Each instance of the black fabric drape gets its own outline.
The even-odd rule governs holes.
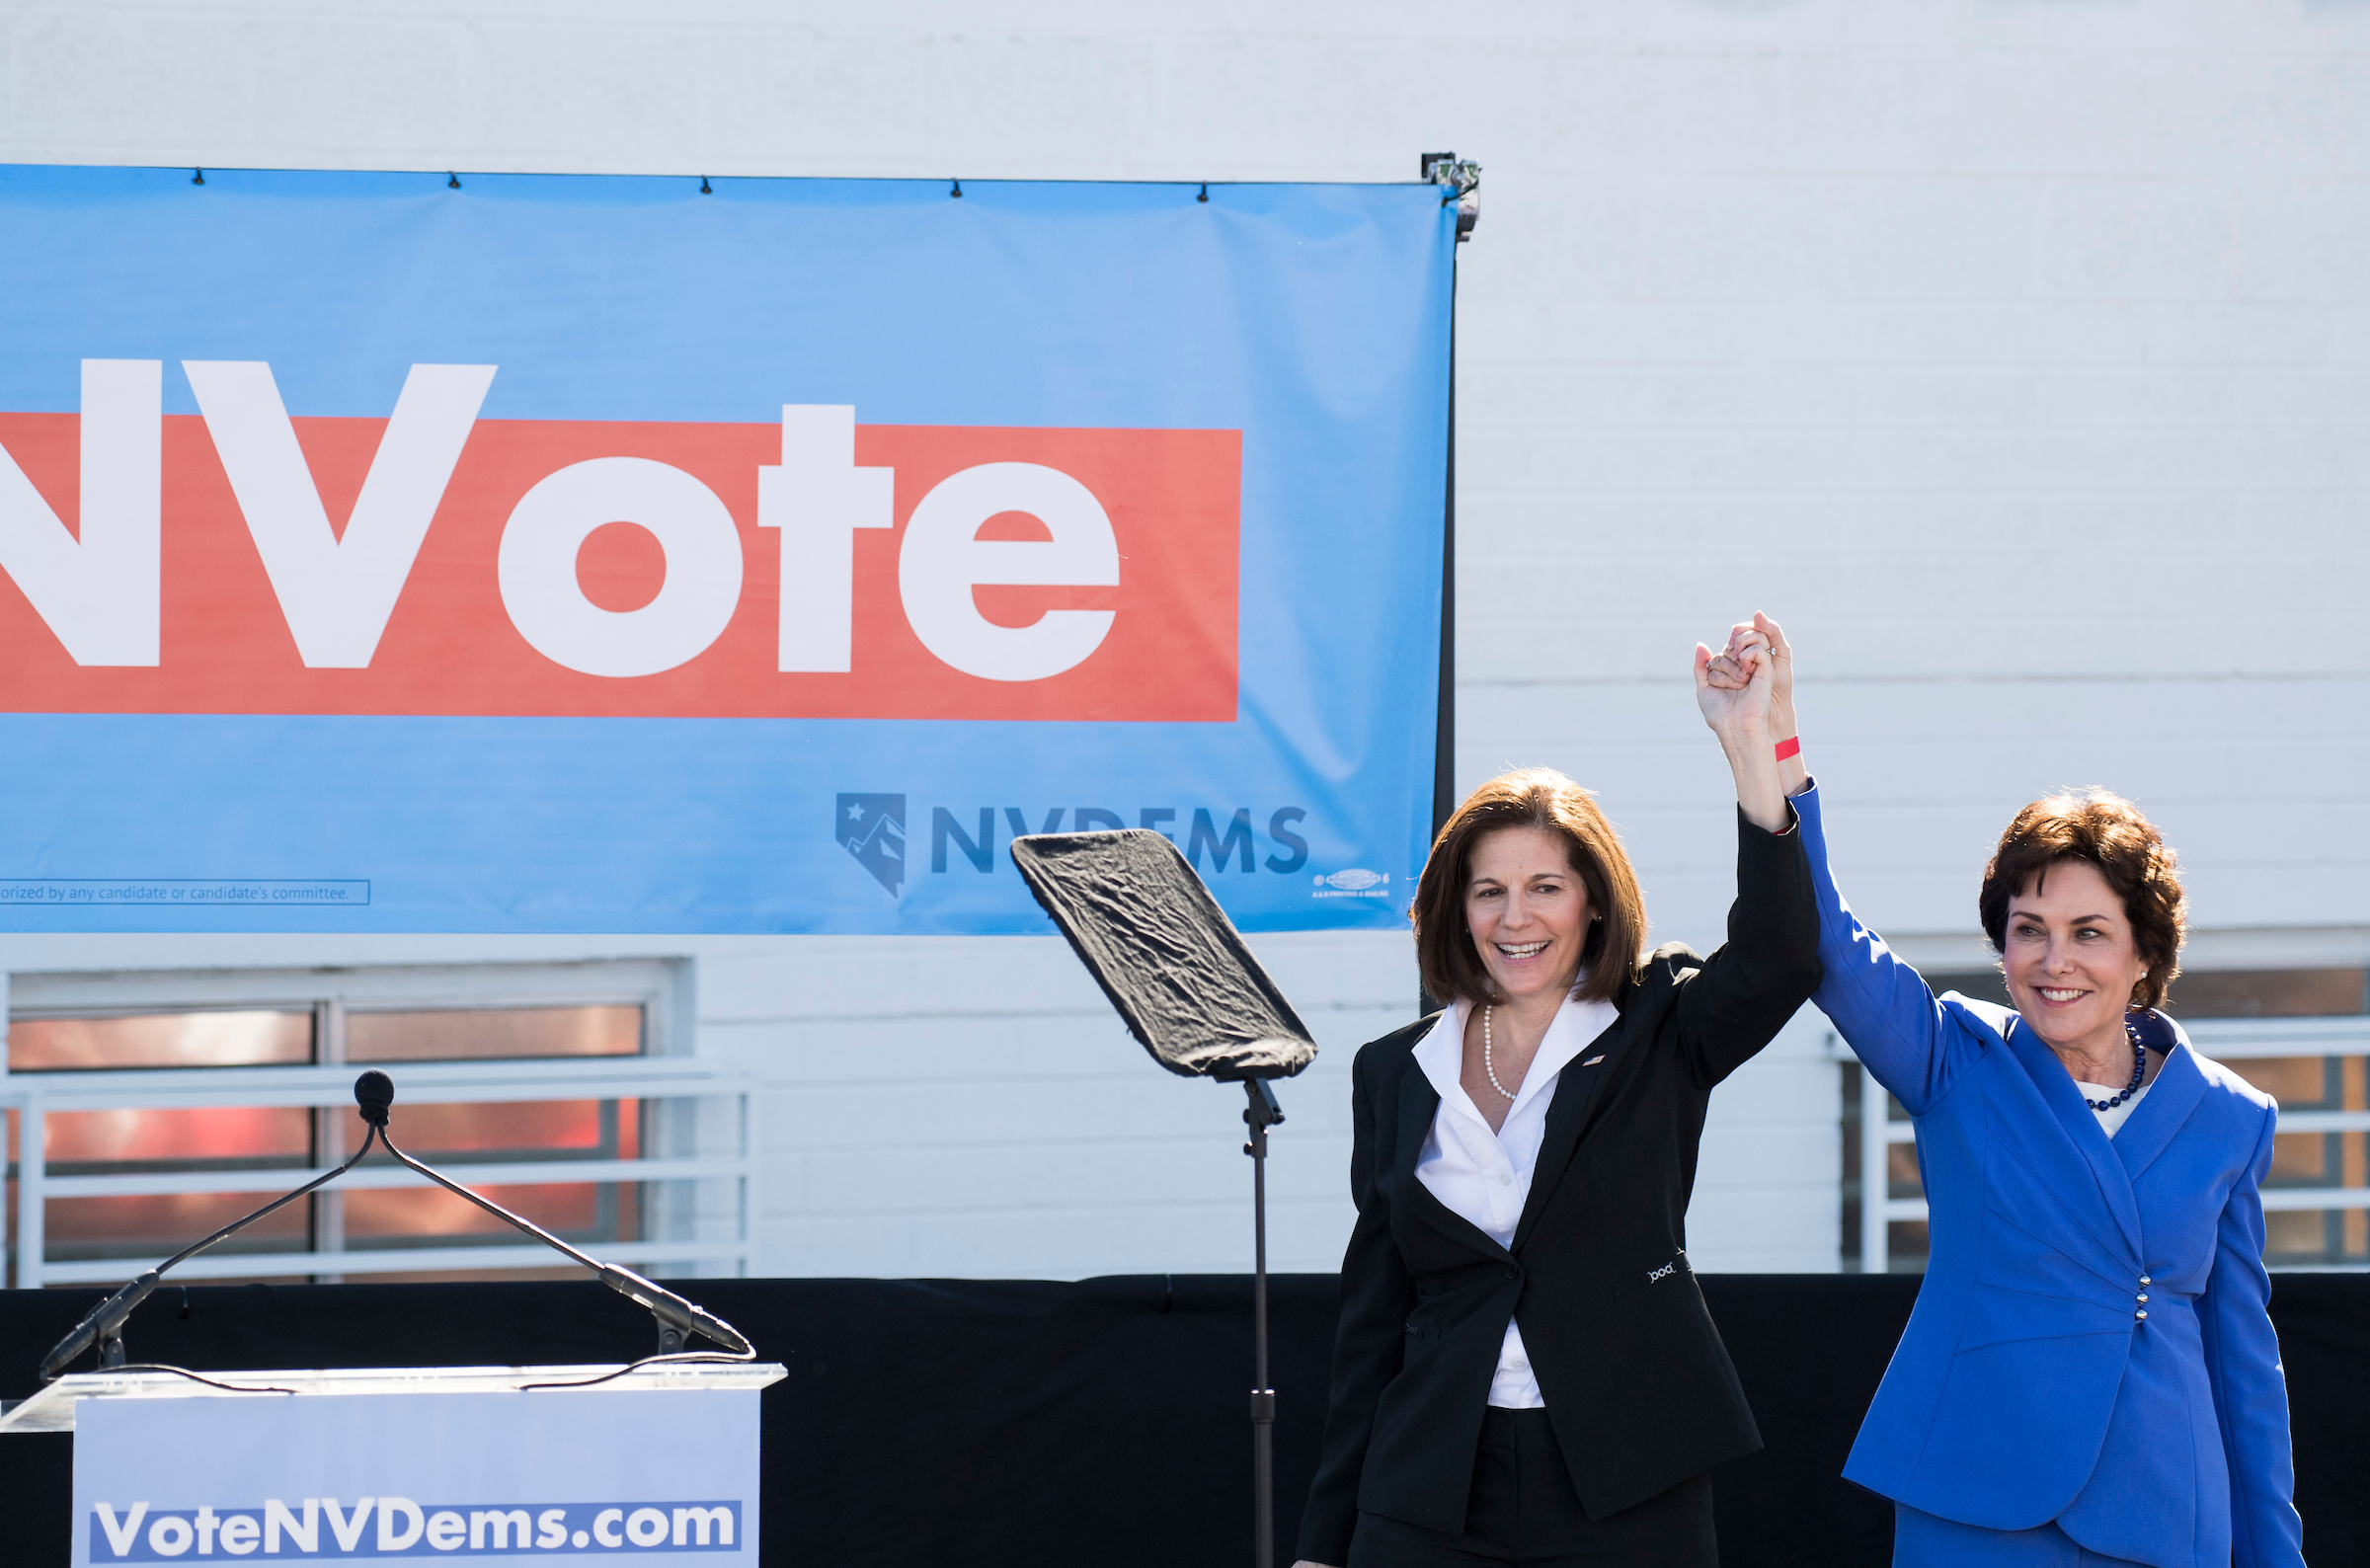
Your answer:
[[[766,1561],[853,1568],[1127,1563],[1191,1568],[1248,1561],[1250,1525],[1250,1286],[1247,1276],[1132,1276],[1077,1282],[686,1281],[684,1293],[732,1321],[792,1374],[766,1394],[762,1512]],[[1917,1282],[1909,1277],[1702,1275],[1699,1282],[1755,1411],[1767,1449],[1713,1472],[1722,1560],[1731,1568],[1882,1568],[1890,1556],[1890,1506],[1838,1478],[1854,1433],[1906,1319]],[[644,1353],[654,1337],[647,1317],[597,1284],[561,1283],[194,1288],[165,1287],[128,1324],[132,1355],[202,1369],[605,1361]],[[2271,1303],[2288,1371],[2306,1553],[2317,1568],[2370,1563],[2370,1495],[2357,1480],[2370,1441],[2370,1277],[2280,1275]],[[1323,1420],[1337,1283],[1331,1275],[1272,1281],[1280,1550],[1293,1541]],[[66,1563],[71,1445],[60,1437],[0,1438],[0,1510],[11,1568]],[[39,1358],[101,1292],[0,1293],[0,1398],[30,1394]]]

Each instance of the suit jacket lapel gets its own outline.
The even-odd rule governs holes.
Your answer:
[[[1387,1179],[1391,1189],[1435,1228],[1490,1256],[1504,1257],[1508,1252],[1496,1239],[1440,1201],[1414,1173],[1440,1106],[1440,1096],[1419,1064],[1410,1058],[1399,1080],[1396,1145],[1391,1153]]]
[[[1604,1093],[1604,1086],[1614,1075],[1634,1041],[1652,1032],[1661,1008],[1634,994],[1626,1012],[1561,1069],[1545,1121],[1542,1138],[1514,1239],[1513,1250],[1520,1251],[1566,1168]],[[1595,1066],[1585,1064],[1601,1056]]]
[[[2136,1261],[2144,1251],[2138,1207],[2126,1163],[2098,1124],[2062,1062],[2019,1021],[2011,1020],[2006,1043],[2094,1178],[2096,1187]]]
[[[2111,1141],[2130,1178],[2135,1182],[2164,1151],[2202,1101],[2207,1087],[2205,1076],[2196,1064],[2192,1050],[2184,1042],[2171,1053],[2143,1097]]]

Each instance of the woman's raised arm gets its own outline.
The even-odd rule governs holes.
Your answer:
[[[1706,959],[1678,1001],[1678,1044],[1698,1084],[1716,1086],[1785,1026],[1817,981],[1816,910],[1809,894],[1793,813],[1785,800],[1768,730],[1773,676],[1766,660],[1731,683],[1712,678],[1710,650],[1698,644],[1693,660],[1699,710],[1719,740],[1734,776],[1740,816],[1736,897],[1729,911],[1726,941]]]
[[[1794,653],[1777,622],[1758,611],[1752,621],[1733,627],[1726,649],[1706,663],[1698,653],[1698,686],[1743,694],[1756,680],[1769,682],[1767,755],[1799,819],[1819,911],[1819,956],[1823,975],[1813,1000],[1874,1075],[1914,1115],[1937,1100],[1960,1065],[1949,1049],[1955,1037],[1935,994],[1919,973],[1855,916],[1836,885],[1830,868],[1820,799],[1803,758],[1793,699]]]
[[[1785,829],[1790,819],[1770,734],[1774,673],[1770,660],[1756,658],[1742,673],[1742,682],[1733,684],[1712,678],[1713,654],[1700,643],[1695,649],[1694,675],[1699,711],[1718,739],[1734,777],[1737,800],[1748,822],[1772,834]]]

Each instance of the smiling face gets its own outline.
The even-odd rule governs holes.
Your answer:
[[[2004,967],[2010,996],[2026,1023],[2052,1048],[2086,1047],[2103,1051],[2123,1051],[2123,1017],[2135,986],[2146,972],[2123,902],[2097,868],[2085,861],[2061,861],[2051,865],[2011,897],[2005,932]]]
[[[1499,995],[1510,1001],[1551,993],[1559,997],[1574,985],[1592,913],[1585,886],[1572,867],[1563,837],[1542,827],[1517,826],[1493,830],[1474,843],[1468,866],[1463,909],[1474,946]]]

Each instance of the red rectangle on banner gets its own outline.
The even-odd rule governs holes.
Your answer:
[[[0,570],[0,710],[28,712],[404,715],[748,717],[1226,722],[1237,712],[1240,440],[1239,431],[856,426],[855,467],[894,470],[894,527],[856,526],[846,607],[846,673],[778,668],[784,527],[759,525],[759,469],[784,463],[781,425],[476,421],[365,667],[308,667],[206,424],[197,415],[163,418],[160,655],[155,666],[79,666],[21,586]],[[665,466],[705,486],[729,513],[740,547],[740,593],[714,639],[675,666],[648,674],[595,674],[550,658],[522,632],[503,583],[504,533],[522,498],[561,469],[611,457]],[[1118,554],[1116,586],[1047,585],[974,579],[970,610],[947,608],[942,571],[937,614],[1015,629],[1063,611],[1109,612],[1108,628],[1081,659],[1052,673],[988,677],[956,667],[924,642],[900,572],[914,508],[954,477],[1008,464],[1053,471],[1056,491],[1092,496]],[[656,532],[622,521],[593,529],[575,552],[573,584],[542,584],[544,594],[577,594],[623,624],[662,593],[672,566]],[[290,422],[331,526],[345,529],[389,421],[299,417]],[[79,416],[0,413],[0,445],[69,529],[79,514]],[[1019,507],[956,526],[963,541],[1055,541],[1049,526]],[[976,482],[960,488],[976,500],[996,492]]]

